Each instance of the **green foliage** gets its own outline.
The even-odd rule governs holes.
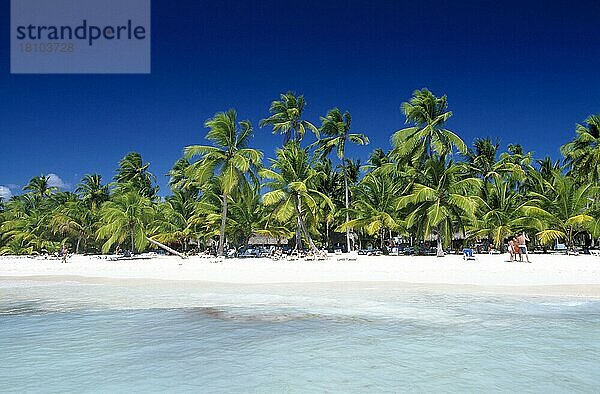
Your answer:
[[[290,239],[295,232],[298,248],[305,242],[316,250],[317,244],[330,245],[332,231],[346,231],[349,245],[351,232],[363,239],[378,239],[382,246],[394,234],[412,238],[416,243],[437,239],[439,252],[458,234],[474,241],[486,239],[500,248],[508,237],[526,230],[536,245],[564,241],[572,248],[585,237],[600,238],[600,115],[592,115],[576,127],[574,139],[562,147],[564,163],[547,158],[537,160],[516,141],[501,153],[501,144],[489,138],[477,138],[470,149],[446,125],[451,116],[446,96],[437,97],[427,89],[420,89],[401,107],[408,126],[392,134],[390,152],[376,147],[365,164],[347,157],[347,142],[365,146],[370,141],[364,134],[351,132],[351,115],[334,107],[322,118],[319,130],[304,117],[305,99],[289,92],[271,104],[269,117],[259,123],[285,135],[285,145],[277,150],[268,168],[262,168],[263,153],[250,146],[253,134],[252,125],[246,120],[239,121],[234,110],[219,113],[205,122],[209,144],[188,146],[168,173],[170,196],[159,197],[155,178],[138,152],[129,153],[120,161],[112,184],[103,184],[100,174],[86,175],[72,192],[58,190],[46,174],[32,178],[23,189],[24,193],[0,202],[0,254],[31,254],[57,252],[64,245],[76,253],[114,250],[117,246],[139,252],[147,250],[149,237],[186,253],[191,248],[214,245],[218,238],[219,252],[223,253],[225,243],[242,247],[253,234]],[[301,144],[307,131],[313,132],[318,140],[305,149]]]
[[[394,148],[393,154],[401,160],[413,162],[421,162],[435,154],[445,156],[451,153],[454,147],[464,155],[467,151],[467,147],[457,134],[445,128],[445,124],[452,115],[452,111],[448,111],[447,96],[437,97],[427,89],[415,90],[409,102],[404,102],[401,107],[402,111],[406,118],[406,123],[413,126],[396,131],[391,139]]]
[[[155,213],[150,199],[133,191],[128,192],[116,195],[109,201],[104,204],[100,210],[100,226],[97,232],[97,238],[105,241],[102,247],[102,252],[107,253],[114,246],[124,244],[129,240],[128,246],[132,252],[143,250],[148,244],[147,237],[149,225],[153,220]]]
[[[119,166],[115,179],[118,193],[123,193],[134,192],[153,199],[158,191],[158,186],[154,185],[156,179],[154,175],[148,171],[150,163],[144,163],[140,154],[136,152],[130,152],[119,162]]]
[[[310,122],[303,119],[303,114],[306,103],[303,95],[297,96],[292,92],[288,92],[280,95],[280,100],[273,101],[269,109],[271,116],[260,121],[260,127],[273,126],[273,134],[284,134],[284,145],[291,141],[298,143],[303,139],[307,130],[312,131],[318,138],[319,134],[318,129]]]
[[[219,254],[223,256],[224,250],[228,203],[229,197],[238,186],[245,180],[247,175],[254,176],[260,167],[262,158],[262,152],[248,147],[253,134],[250,122],[246,120],[237,121],[237,114],[233,109],[226,112],[218,113],[212,118],[205,122],[205,126],[209,129],[206,138],[214,144],[212,146],[200,145],[189,146],[185,148],[185,155],[188,159],[195,156],[200,156],[199,160],[191,164],[186,171],[193,185],[201,187],[211,179],[217,179],[220,185],[221,199],[221,224],[219,234]]]
[[[600,115],[596,114],[588,117],[585,122],[585,125],[578,124],[576,128],[576,137],[570,142],[561,147],[561,151],[565,157],[565,161],[570,168],[569,174],[579,181],[596,182],[600,182]]]

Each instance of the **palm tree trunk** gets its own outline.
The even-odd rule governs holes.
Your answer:
[[[225,230],[227,216],[228,202],[227,200],[228,198],[226,193],[223,193],[222,212],[220,231],[219,239],[218,254],[219,256],[223,256],[224,254]]]
[[[314,252],[318,252],[318,250],[311,237],[306,227],[301,213],[300,196],[298,196],[298,203],[296,207],[297,216],[298,222],[298,227],[299,231],[302,231],[311,248]]]
[[[300,221],[300,226],[311,248],[314,252],[318,252],[318,249],[314,243],[309,233],[301,216],[299,217]]]
[[[574,242],[573,232],[573,228],[569,228],[568,232],[567,233],[568,237],[568,241],[569,247],[572,251],[575,251]]]
[[[130,231],[131,249],[131,254],[133,254],[135,249],[134,240],[134,235],[133,228],[131,228]]]
[[[344,158],[344,157],[343,153],[341,158],[342,162],[342,167],[344,183],[345,191],[345,205],[346,213],[345,218],[347,223],[349,220],[349,215],[348,211],[349,207],[349,191],[347,175],[346,166]],[[350,232],[349,228],[346,228],[346,233],[347,251],[350,252]]]
[[[81,239],[81,235],[79,235],[77,239],[76,248],[75,254],[79,254],[80,243]]]
[[[297,199],[297,204],[296,208],[297,218],[296,241],[296,250],[298,250],[302,249],[302,245],[301,232],[302,231],[301,224],[301,198],[298,194]]]
[[[146,237],[146,240],[151,243],[167,251],[184,259],[186,258],[186,256],[163,244],[149,237]]]
[[[442,236],[440,228],[438,226],[437,231],[437,254],[436,252],[437,257],[443,257],[444,255],[442,240]]]

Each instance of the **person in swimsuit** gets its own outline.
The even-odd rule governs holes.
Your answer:
[[[521,253],[520,256],[520,261],[522,261],[522,254],[525,254],[526,260],[529,264],[528,250],[527,249],[526,242],[530,240],[529,239],[526,234],[523,231],[522,234],[517,237],[517,243]]]
[[[515,257],[514,244],[513,239],[511,238],[509,238],[508,243],[509,261],[509,262],[513,262]]]
[[[516,237],[513,237],[512,240],[513,244],[514,256],[514,261],[516,261],[516,257],[518,254],[519,258],[519,261],[522,261],[522,257],[521,250],[516,239]]]

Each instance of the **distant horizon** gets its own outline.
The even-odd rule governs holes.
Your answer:
[[[204,4],[152,1],[152,75],[10,75],[8,55],[0,60],[2,136],[0,186],[17,195],[32,176],[54,174],[61,187],[71,190],[85,174],[100,173],[106,182],[112,181],[119,160],[132,150],[140,153],[157,179],[161,195],[169,194],[166,174],[188,145],[205,143],[203,122],[218,112],[234,107],[241,119],[249,119],[254,127],[254,146],[270,158],[283,139],[268,128],[258,128],[258,121],[267,116],[270,103],[289,89],[307,98],[306,118],[317,125],[329,109],[337,107],[352,114],[354,131],[367,134],[372,143],[365,147],[349,147],[348,156],[365,162],[373,148],[390,149],[389,137],[405,123],[399,105],[410,98],[414,90],[426,87],[439,96],[447,94],[450,109],[454,114],[447,127],[458,133],[470,147],[475,137],[491,137],[505,151],[508,144],[519,144],[540,159],[547,156],[560,160],[559,147],[575,136],[575,127],[591,114],[600,112],[598,64],[600,60],[600,42],[594,27],[600,4],[588,1],[563,6],[539,2],[494,4],[481,8],[470,2],[411,4],[373,4],[368,6],[336,2],[303,5],[293,4],[281,11],[270,2]],[[9,1],[0,2],[0,24],[9,26]],[[8,54],[8,41],[1,41],[0,50]],[[290,26],[288,19],[303,21]]]

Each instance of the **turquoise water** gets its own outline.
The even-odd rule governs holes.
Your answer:
[[[588,299],[499,296],[478,296],[387,285],[338,285],[238,286],[136,282],[87,283],[68,281],[0,280],[0,392],[341,392],[345,393],[384,392],[599,392],[600,381],[600,300]]]

